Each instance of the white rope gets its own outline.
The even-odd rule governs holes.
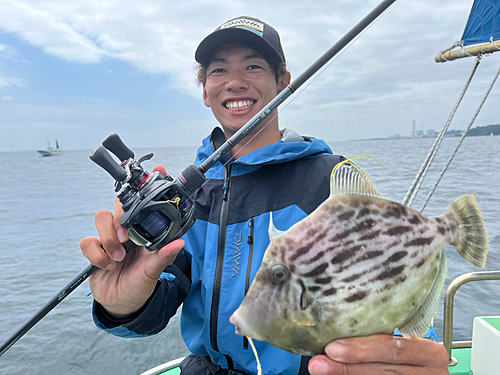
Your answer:
[[[411,206],[425,178],[427,172],[438,150],[446,132],[463,98],[479,64],[482,55],[478,55],[475,60],[472,69],[464,87],[447,120],[443,128],[436,139],[429,152],[425,160],[417,174],[411,186],[405,196],[402,203],[406,205]]]
[[[461,47],[463,50],[464,45],[462,40],[455,42],[453,45],[439,52],[438,56],[442,58],[443,60],[448,61],[444,55],[445,53],[450,51],[454,49],[456,47]]]
[[[499,68],[482,101],[471,121],[468,126],[465,130],[460,139],[457,145],[440,174],[437,180],[425,199],[422,206],[419,211],[422,212],[425,208],[436,188],[450,164],[454,157],[464,140],[468,132],[478,115],[480,111],[495,83],[500,73],[500,68]]]
[[[500,51],[500,47],[496,47],[498,46],[494,43],[493,36],[491,36],[490,39],[490,46],[492,47],[490,47],[492,51]]]

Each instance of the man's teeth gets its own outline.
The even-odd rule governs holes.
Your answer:
[[[229,101],[225,103],[225,107],[230,110],[240,110],[248,108],[252,105],[253,105],[255,101],[253,100],[242,100],[240,101]]]

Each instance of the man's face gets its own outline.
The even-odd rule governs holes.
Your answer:
[[[214,115],[224,129],[226,136],[231,136],[245,124],[282,90],[289,84],[289,74],[284,75],[276,81],[274,72],[264,58],[256,51],[244,45],[237,43],[232,43],[221,47],[215,51],[207,68],[207,76],[206,81],[203,85],[203,99],[206,106],[211,108]]]

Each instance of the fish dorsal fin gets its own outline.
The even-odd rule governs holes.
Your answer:
[[[374,160],[380,164],[377,160],[367,156],[359,156],[347,159],[337,164],[331,172],[330,196],[344,195],[347,194],[353,194],[378,197],[383,197],[375,188],[371,180],[366,173],[361,168],[350,162],[351,160],[362,157],[366,157]]]
[[[272,212],[270,212],[269,232],[269,236],[271,242],[273,240],[277,237],[284,233],[284,231],[281,231],[277,229],[274,225],[272,216]]]

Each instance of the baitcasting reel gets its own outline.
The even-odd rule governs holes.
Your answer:
[[[142,162],[149,160],[153,157],[152,153],[145,155],[138,160],[134,159],[135,155],[122,141],[117,134],[113,133],[102,142],[102,146],[97,147],[90,155],[90,159],[108,172],[115,180],[115,191],[124,211],[119,224],[127,229],[129,237],[136,245],[146,247],[149,251],[154,251],[185,234],[195,222],[195,206],[191,196],[205,182],[205,177],[198,167],[190,165],[175,179],[169,176],[164,176],[158,172],[149,173],[141,166]],[[116,162],[107,150],[111,152],[120,159],[121,165]]]

